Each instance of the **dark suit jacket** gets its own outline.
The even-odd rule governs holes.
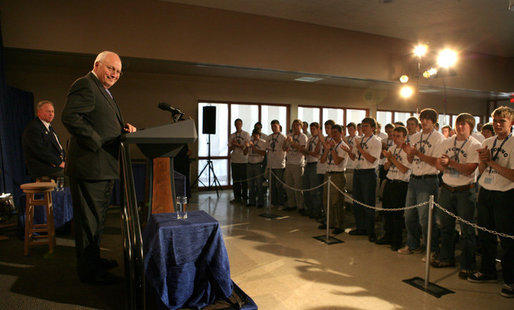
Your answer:
[[[35,118],[27,125],[23,133],[22,142],[26,166],[29,174],[31,177],[35,178],[54,175],[63,170],[59,166],[62,162],[64,158],[64,152],[60,147],[52,132],[51,134],[39,118]]]
[[[120,139],[124,122],[118,107],[116,103],[107,92],[96,76],[91,72],[85,76],[76,80],[70,88],[62,115],[62,122],[71,134],[65,171],[66,175],[77,178],[89,180],[105,180],[119,178],[119,167],[118,160]]]

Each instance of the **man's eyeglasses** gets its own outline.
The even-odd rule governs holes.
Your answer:
[[[121,76],[123,73],[119,70],[118,70],[114,67],[106,64],[102,62],[99,63],[102,63],[110,72],[115,73],[116,73]]]

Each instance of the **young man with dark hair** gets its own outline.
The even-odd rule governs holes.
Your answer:
[[[269,181],[271,200],[272,207],[284,208],[285,195],[282,183],[284,179],[286,148],[285,142],[286,138],[281,132],[282,128],[278,120],[274,120],[270,123],[272,132],[266,139],[267,147],[267,159],[268,161],[267,166],[271,171],[272,175]]]
[[[419,121],[415,116],[411,117],[407,120],[407,129],[408,133],[407,134],[406,143],[410,143],[410,140],[412,136],[418,132],[419,126]]]
[[[394,145],[390,146],[387,150],[383,150],[382,153],[387,160],[383,167],[387,172],[383,196],[383,209],[404,207],[410,174],[410,164],[407,158],[408,157],[403,148],[407,134],[407,129],[401,126],[394,129],[393,135]],[[384,236],[377,241],[377,244],[390,244],[393,251],[400,249],[402,245],[402,235],[404,224],[403,215],[401,211],[387,211],[385,214]]]
[[[513,205],[514,197],[514,139],[511,131],[514,124],[514,110],[503,105],[492,112],[493,124],[497,136],[486,139],[479,150],[479,170],[481,174],[479,182],[481,186],[478,203],[478,224],[488,229],[509,235],[514,235],[514,209]],[[479,238],[481,245],[481,250],[482,259],[480,268],[478,273],[468,276],[468,280],[472,282],[497,282],[496,262],[497,236],[479,230]],[[504,285],[501,291],[503,297],[514,298],[514,239],[500,237],[503,254],[501,261]]]
[[[339,125],[335,125],[331,129],[332,133],[331,135],[332,139],[324,142],[324,151],[320,159],[321,162],[326,163],[327,167],[327,171],[325,177],[325,181],[331,180],[339,189],[344,190],[346,182],[344,172],[346,163],[348,156],[342,147],[347,147],[342,138],[342,127]],[[344,197],[336,188],[332,187],[330,193],[330,214],[329,222],[332,227],[334,227],[333,234],[341,234],[344,230],[343,224],[344,216]],[[324,195],[328,195],[328,193],[324,193]]]
[[[444,137],[447,139],[450,137],[451,127],[448,125],[446,125],[441,128],[441,131]]]
[[[444,139],[443,135],[435,130],[434,126],[438,117],[438,113],[433,109],[428,108],[421,111],[420,116],[422,131],[412,136],[409,144],[404,145],[404,150],[408,155],[408,160],[412,163],[412,167],[406,200],[406,206],[416,205],[428,201],[431,194],[436,201],[439,189],[438,174],[439,170],[435,167],[437,159],[436,148]],[[421,238],[422,236],[426,243],[428,227],[428,204],[412,209],[405,210],[405,221],[407,232],[407,243],[405,247],[398,250],[399,254],[410,254],[422,251],[421,244]],[[438,234],[437,227],[434,219],[432,242],[431,247],[434,258],[438,250]]]
[[[304,170],[305,161],[305,157],[302,151],[306,148],[308,137],[301,132],[302,128],[302,121],[295,119],[292,124],[292,133],[286,137],[285,150],[287,151],[286,158],[286,166],[284,174],[285,183],[293,188],[300,189],[302,188],[302,178]],[[304,213],[303,196],[302,192],[291,189],[286,189],[288,206],[285,210],[289,211],[297,209],[300,213]]]
[[[363,119],[362,123],[363,137],[357,141],[353,150],[348,147],[342,147],[349,155],[351,159],[357,161],[354,172],[353,185],[353,198],[362,203],[373,206],[375,205],[377,176],[376,172],[382,148],[381,140],[374,134],[376,126],[376,121],[372,118],[368,117]],[[356,229],[349,231],[351,235],[367,235],[370,242],[376,242],[375,227],[375,213],[374,209],[367,208],[354,201],[353,207],[356,224]]]
[[[320,127],[319,123],[314,122],[310,124],[311,137],[307,140],[307,147],[302,151],[307,161],[304,171],[303,180],[303,185],[305,189],[308,189],[316,187],[323,183],[323,175],[317,173],[317,166],[320,158],[321,142],[319,135]],[[304,204],[307,215],[312,218],[317,218],[321,216],[322,200],[322,188],[304,192]]]
[[[436,163],[436,167],[443,172],[439,203],[443,208],[468,221],[473,222],[475,210],[475,194],[476,170],[479,161],[477,151],[481,145],[476,139],[471,136],[471,132],[475,125],[475,121],[472,115],[467,113],[462,113],[457,116],[455,127],[456,135],[443,141],[439,147],[437,153],[439,157]],[[439,258],[432,262],[432,266],[437,268],[446,267],[451,267],[455,265],[455,218],[437,209],[438,218],[440,222],[441,238],[441,246]],[[460,267],[459,278],[465,279],[475,270],[475,254],[476,250],[474,228],[459,221],[461,234],[459,239],[461,246]]]

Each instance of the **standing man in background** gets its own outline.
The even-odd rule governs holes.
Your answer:
[[[117,266],[117,261],[100,258],[100,241],[115,179],[119,178],[119,154],[121,133],[135,132],[136,128],[130,124],[124,122],[117,104],[109,90],[118,80],[121,74],[122,65],[119,56],[113,52],[105,51],[97,55],[94,63],[93,70],[85,76],[75,81],[69,91],[61,120],[71,135],[68,153],[68,161],[66,167],[66,173],[70,178],[70,185],[73,203],[75,236],[78,276],[82,282],[101,284],[111,284],[119,280],[113,275],[106,271]]]
[[[28,124],[24,131],[22,141],[26,166],[29,174],[32,178],[47,181],[43,179],[53,179],[59,177],[64,177],[65,155],[63,148],[51,124],[55,117],[54,104],[50,101],[44,100],[37,103],[37,117]]]
[[[236,132],[235,132],[229,136],[229,149],[233,181],[233,187],[234,199],[229,202],[234,203],[242,203],[245,207],[247,204],[247,183],[246,179],[247,173],[248,155],[243,152],[246,147],[246,143],[251,140],[249,133],[243,130],[242,129],[243,121],[239,118],[235,120],[234,124],[236,128]]]

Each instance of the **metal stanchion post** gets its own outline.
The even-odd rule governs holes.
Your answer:
[[[431,243],[432,235],[433,214],[434,201],[434,196],[430,194],[428,205],[428,226],[426,240],[426,258],[425,279],[418,277],[410,278],[402,281],[428,293],[438,298],[446,294],[453,293],[454,292],[438,285],[433,283],[429,283],[430,269]]]
[[[425,281],[424,285],[426,290],[428,287],[430,271],[430,266],[431,248],[432,230],[433,218],[434,196],[430,194],[429,198],[428,211],[428,222],[426,246],[426,258],[425,277]]]
[[[331,176],[328,177],[327,186],[328,186],[327,191],[327,206],[326,211],[327,209],[326,216],[326,235],[317,236],[313,237],[313,238],[323,242],[329,245],[333,244],[342,243],[343,243],[343,241],[329,235],[330,223],[329,217],[330,215],[330,188],[332,184],[331,177]]]
[[[271,213],[271,209],[272,193],[272,180],[273,176],[271,167],[270,166],[269,171],[268,187],[269,197],[269,202],[265,213],[258,215],[269,219],[273,219],[281,217],[279,215],[275,215]]]

